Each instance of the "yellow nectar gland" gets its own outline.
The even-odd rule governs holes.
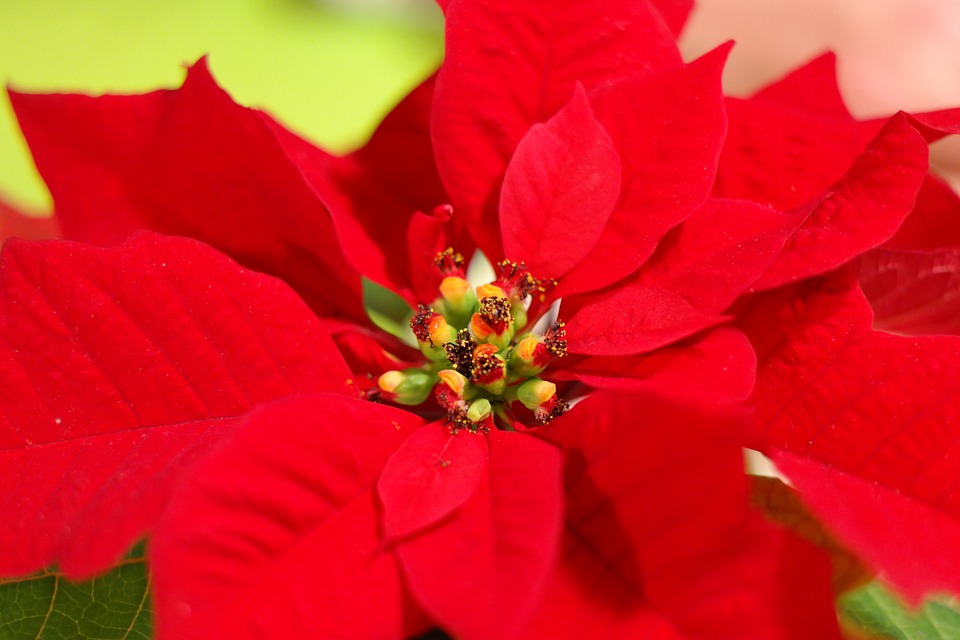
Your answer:
[[[408,405],[421,404],[432,394],[447,416],[446,420],[454,434],[462,430],[481,434],[492,428],[512,429],[523,418],[521,403],[541,425],[560,415],[568,406],[557,396],[555,384],[537,377],[553,358],[566,356],[566,341],[562,323],[557,323],[543,336],[527,334],[515,341],[514,331],[526,325],[525,300],[532,294],[543,289],[541,282],[533,278],[522,263],[501,262],[498,280],[473,289],[465,277],[462,257],[449,249],[438,254],[436,262],[442,276],[439,291],[442,299],[434,302],[435,308],[420,304],[411,317],[410,326],[427,361],[417,367],[383,373],[377,382],[381,399]]]

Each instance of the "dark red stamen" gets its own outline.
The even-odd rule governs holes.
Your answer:
[[[567,356],[568,352],[566,337],[565,323],[558,319],[543,337],[543,343],[546,348],[556,358]]]
[[[505,374],[505,362],[497,356],[498,349],[495,345],[489,344],[482,344],[475,348],[472,359],[473,371],[471,381],[477,384],[491,384],[495,383],[503,378]]]
[[[563,414],[570,408],[569,404],[560,400],[555,393],[550,399],[534,412],[534,416],[540,425],[544,425]]]
[[[410,320],[410,325],[413,332],[418,341],[422,343],[428,343],[433,347],[433,341],[430,335],[430,323],[433,318],[438,315],[434,310],[420,303],[417,311]]]
[[[463,268],[465,263],[464,257],[459,253],[455,252],[452,248],[448,248],[438,253],[434,260],[434,262],[444,277],[456,276],[461,277],[465,277],[465,272]]]
[[[463,329],[459,331],[455,340],[444,345],[447,357],[453,368],[455,370],[467,378],[471,378],[473,371],[473,354],[477,344],[473,337],[468,329]]]

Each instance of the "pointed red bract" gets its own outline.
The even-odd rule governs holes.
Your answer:
[[[436,527],[397,545],[397,552],[411,588],[424,608],[445,629],[463,640],[508,639],[516,637],[540,599],[548,572],[556,560],[563,513],[559,453],[556,448],[526,435],[493,431],[486,435],[462,435],[457,437],[488,438],[490,451],[489,466],[476,491],[452,516]]]
[[[398,450],[387,462],[377,486],[377,492],[383,507],[383,534],[389,540],[409,535],[436,523],[460,507],[474,495],[478,485],[487,474],[488,451],[486,438],[466,431],[454,434],[443,423],[434,423],[420,430],[405,441]]]
[[[861,256],[859,278],[861,286],[874,311],[874,328],[892,333],[904,335],[941,334],[960,334],[960,249],[931,252],[912,252],[878,249]]]
[[[792,217],[763,206],[743,201],[713,199],[664,238],[653,257],[634,276],[638,284],[666,288],[682,296],[698,310],[707,314],[721,312],[759,278],[781,251],[785,242],[796,226]]]
[[[407,412],[339,396],[310,395],[266,405],[249,415],[213,454],[202,460],[181,484],[152,541],[150,553],[155,579],[159,639],[348,637],[373,640],[402,638],[423,629],[423,617],[409,600],[394,557],[385,551],[377,533],[377,510],[372,489],[384,462],[423,420]]]
[[[544,122],[570,100],[577,81],[588,89],[649,69],[678,66],[682,63],[673,38],[657,12],[644,0],[591,0],[573,3],[544,0],[505,4],[481,0],[453,0],[446,8],[446,47],[444,64],[438,75],[431,132],[440,174],[457,211],[462,214],[479,246],[494,262],[503,258],[497,212],[501,179],[518,144],[533,124]]]
[[[932,174],[928,174],[921,185],[916,201],[914,209],[891,239],[883,245],[886,249],[917,251],[933,251],[960,248],[960,196],[942,179]]]
[[[0,501],[6,515],[0,527],[0,575],[22,574],[56,563],[70,576],[88,575],[111,564],[151,525],[163,507],[171,484],[190,462],[230,429],[236,417],[261,403],[296,392],[328,390],[352,394],[351,376],[330,339],[318,329],[313,314],[289,288],[274,278],[247,271],[213,250],[194,241],[143,234],[111,251],[67,242],[7,242],[0,260],[0,469]]]
[[[182,88],[136,96],[25,95],[11,92],[11,101],[40,172],[53,195],[57,218],[65,238],[105,245],[117,244],[138,229],[193,237],[214,246],[247,267],[282,277],[318,312],[367,322],[362,306],[359,277],[345,262],[329,215],[277,140],[269,119],[256,111],[241,107],[217,86],[202,59],[190,69]]]
[[[582,263],[563,279],[554,294],[558,296],[599,289],[633,272],[650,256],[665,233],[688,217],[703,204],[710,192],[726,126],[719,75],[730,46],[723,46],[686,66],[638,76],[600,87],[589,94],[594,113],[609,135],[619,153],[622,166],[621,197],[593,251]]]
[[[840,273],[812,280],[759,297],[744,315],[741,323],[757,349],[760,364],[755,395],[756,446],[781,463],[805,501],[847,545],[913,599],[938,588],[960,593],[960,557],[955,552],[960,539],[960,498],[952,491],[960,482],[960,468],[954,463],[960,434],[952,418],[960,408],[960,338],[953,336],[902,338],[871,331],[869,306],[857,287],[851,268]]]
[[[607,356],[613,356],[648,352],[686,337],[723,321],[722,317],[706,315],[696,310],[684,299],[670,290],[639,285],[629,285],[598,294],[581,295],[568,309],[575,309],[571,315],[561,307],[566,319],[567,342],[571,353]]]
[[[662,396],[688,400],[700,406],[709,406],[715,402],[745,400],[753,390],[756,360],[749,342],[741,333],[728,327],[721,327],[706,333],[701,337],[659,349],[646,356],[571,357],[569,361],[560,361],[557,369],[551,368],[550,377],[556,380],[578,380],[594,388],[629,391],[653,391]]]
[[[811,60],[803,66],[757,92],[749,101],[773,104],[785,109],[817,113],[832,116],[852,123],[853,119],[846,107],[839,89],[836,72],[837,59],[835,53],[829,52]]]
[[[882,243],[893,235],[913,208],[916,197],[927,171],[927,149],[923,139],[901,113],[889,120],[878,135],[857,159],[842,180],[809,205],[794,212],[801,224],[787,241],[781,253],[756,284],[756,288],[769,288],[825,272]]]
[[[656,8],[673,34],[678,35],[681,33],[694,6],[694,0],[652,0],[652,3]]]
[[[743,100],[728,98],[725,103],[729,129],[717,169],[717,178],[713,193],[717,197],[749,200],[785,211],[801,207],[843,177],[859,154],[880,129],[881,123],[856,123],[848,117],[840,117],[814,111],[803,111],[762,100]]]
[[[593,115],[582,88],[578,85],[570,102],[545,124],[534,125],[520,142],[507,169],[502,188],[499,211],[504,253],[509,258],[524,261],[533,273],[558,279],[580,262],[594,248],[620,195],[621,168],[618,154],[609,137]]]
[[[275,124],[271,124],[277,138],[313,193],[329,210],[345,257],[358,272],[405,297],[412,305],[421,300],[415,294],[435,296],[437,290],[426,291],[411,287],[411,281],[435,272],[432,262],[433,254],[424,262],[401,239],[406,237],[417,211],[430,211],[448,201],[437,175],[428,129],[434,81],[432,76],[413,90],[387,116],[364,147],[345,157],[335,157]],[[474,244],[465,233],[461,222],[457,220],[450,224],[450,237],[443,247],[451,243],[468,256]]]
[[[732,638],[840,638],[832,610],[827,558],[771,529],[748,507],[746,482],[737,435],[745,420],[742,413],[728,409],[712,410],[647,395],[600,393],[582,402],[542,433],[563,448],[567,504],[563,559],[555,571],[537,618],[524,638],[573,637]],[[784,557],[783,548],[803,551],[804,565]]]

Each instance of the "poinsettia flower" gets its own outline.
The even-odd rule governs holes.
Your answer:
[[[672,41],[690,4],[666,3],[668,22],[646,2],[499,3],[457,0],[447,3],[448,43],[445,65],[390,114],[363,150],[335,158],[282,128],[266,114],[236,106],[199,63],[179,91],[104,98],[12,96],[41,172],[49,182],[66,237],[113,247],[101,249],[70,243],[8,245],[3,257],[9,283],[3,325],[7,404],[31,399],[3,425],[9,434],[7,485],[20,517],[0,529],[21,553],[1,570],[17,574],[58,560],[70,576],[102,569],[142,532],[157,530],[152,547],[161,635],[204,637],[308,634],[401,637],[438,626],[465,638],[553,635],[578,628],[663,637],[838,637],[823,554],[769,526],[748,509],[740,452],[746,417],[728,406],[750,394],[757,362],[746,338],[720,315],[751,287],[772,289],[831,269],[889,238],[907,214],[926,174],[924,139],[913,122],[900,115],[877,127],[843,169],[790,208],[748,197],[710,199],[727,123],[719,79],[725,47],[685,66]],[[419,352],[377,332],[364,313],[360,274],[396,292],[410,304]],[[500,264],[495,281],[472,290],[452,245],[469,254],[474,244]],[[191,241],[146,235],[112,246],[139,228],[195,237],[265,275],[240,268],[215,250]],[[536,334],[529,327],[559,297],[563,323]],[[16,484],[36,467],[55,469],[37,489]],[[565,413],[564,389],[581,393],[607,386]],[[848,214],[853,208],[886,214],[878,229]],[[423,407],[411,411],[368,402],[374,394],[391,403]],[[684,472],[665,480],[667,461]]]

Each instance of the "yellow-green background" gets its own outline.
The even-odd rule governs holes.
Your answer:
[[[112,92],[133,93],[180,84],[184,65],[207,53],[216,79],[242,104],[266,108],[294,130],[332,149],[343,150],[362,141],[386,110],[439,63],[442,56],[441,22],[431,0],[407,0],[408,10],[364,7],[364,0],[354,0],[348,10],[305,0],[0,0],[0,79],[21,91]],[[49,197],[35,173],[5,96],[0,111],[0,195],[31,211],[49,210]]]

